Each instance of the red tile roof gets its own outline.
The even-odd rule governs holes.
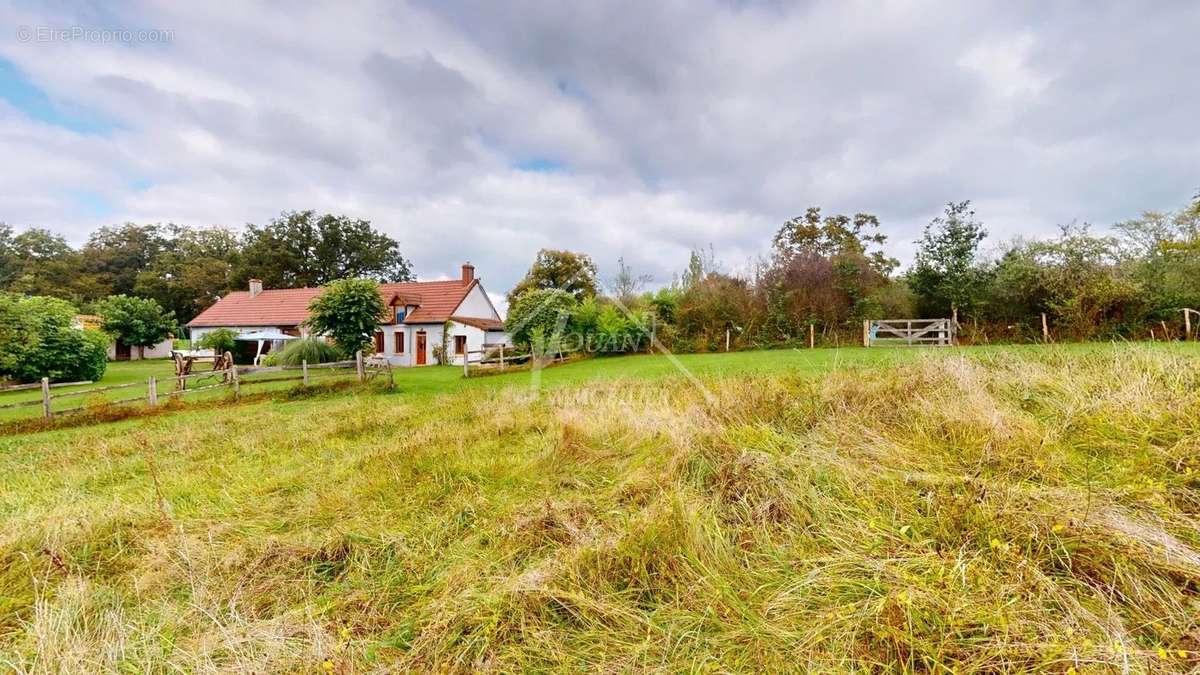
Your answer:
[[[248,291],[231,292],[189,322],[188,327],[255,326],[297,326],[309,317],[308,306],[322,292],[323,288],[265,289],[252,299]],[[447,320],[472,288],[479,283],[477,279],[464,286],[461,280],[380,284],[380,292],[385,302],[390,302],[398,296],[402,302],[419,305],[406,318],[405,323],[442,323]]]
[[[504,322],[499,320],[472,317],[450,316],[451,320],[462,324],[475,327],[484,330],[502,330],[504,326]]]

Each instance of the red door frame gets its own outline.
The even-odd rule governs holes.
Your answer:
[[[416,365],[425,365],[427,362],[426,350],[427,352],[427,335],[425,331],[421,330],[422,331],[417,331],[415,341]]]

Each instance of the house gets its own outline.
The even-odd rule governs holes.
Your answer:
[[[171,356],[173,345],[173,337],[169,336],[157,344],[141,348],[131,346],[118,339],[111,341],[107,350],[107,360],[114,361],[167,358]],[[102,321],[100,316],[93,315],[76,315],[74,319],[75,328],[94,330],[101,330]]]
[[[380,284],[380,294],[389,312],[374,334],[373,349],[375,356],[385,357],[395,366],[418,366],[436,363],[433,349],[442,344],[444,329],[446,345],[452,362],[461,364],[466,351],[479,351],[486,345],[511,344],[500,317],[474,272],[474,266],[463,264],[459,280],[390,283]],[[308,306],[324,290],[320,288],[264,289],[260,280],[250,279],[248,290],[231,292],[186,324],[191,338],[195,342],[211,330],[227,328],[239,333],[274,330],[290,335],[307,336],[309,332],[303,322],[309,317]]]

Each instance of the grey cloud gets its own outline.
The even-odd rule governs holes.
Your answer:
[[[875,212],[902,252],[947,200],[972,199],[995,234],[1048,234],[1056,223],[1087,220],[1103,226],[1147,208],[1174,208],[1200,188],[1200,92],[1190,82],[1200,55],[1200,4],[1019,3],[665,2],[560,3],[523,0],[514,3],[440,2],[307,5],[283,15],[251,4],[217,14],[203,5],[122,5],[122,16],[177,30],[178,42],[153,52],[102,45],[0,46],[45,88],[60,87],[124,123],[110,138],[86,140],[18,121],[12,110],[0,115],[0,152],[20,153],[35,170],[0,167],[0,176],[22,193],[0,220],[40,223],[79,233],[97,224],[53,217],[56,196],[68,189],[101,190],[123,211],[114,219],[258,223],[286,208],[319,208],[369,218],[398,238],[424,277],[451,274],[464,256],[474,260],[494,292],[507,290],[542,245],[588,250],[609,276],[618,254],[663,282],[685,263],[687,247],[712,243],[731,268],[765,247],[778,224],[813,204],[834,212]],[[68,7],[45,19],[33,8],[11,17],[23,24],[79,22]],[[563,172],[545,176],[512,168],[530,157],[561,161]],[[123,194],[114,173],[136,171],[156,184],[136,194]]]

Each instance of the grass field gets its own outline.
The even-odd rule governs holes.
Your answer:
[[[1160,344],[919,350],[812,350],[680,356],[693,381],[660,355],[591,360],[542,371],[539,395],[525,373],[462,380],[456,368],[398,371],[396,390],[318,393],[0,438],[0,667],[25,672],[628,670],[724,672],[901,669],[946,672],[1108,671],[1181,672],[1200,666],[1200,363],[1197,346]]]

